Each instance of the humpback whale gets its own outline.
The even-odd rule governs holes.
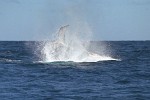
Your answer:
[[[69,50],[69,46],[67,46],[67,43],[65,41],[65,31],[66,33],[68,26],[69,28],[69,25],[65,25],[65,26],[60,27],[59,31],[56,33],[56,39],[52,42],[51,42],[48,44],[49,48],[48,52],[49,50],[49,58],[51,59],[55,59],[57,61],[61,60],[61,58],[65,58],[63,57],[67,58],[67,54],[62,52],[67,51]]]

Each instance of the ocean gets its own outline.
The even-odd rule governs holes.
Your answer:
[[[107,52],[105,53],[111,54],[112,57],[119,60],[109,60],[94,62],[75,62],[69,61],[65,62],[61,61],[53,62],[42,62],[41,53],[42,43],[38,41],[1,41],[0,44],[0,100],[150,100],[150,41],[102,41],[105,45],[106,49],[102,50]],[[91,49],[96,44],[100,48],[102,43],[97,41],[98,42],[92,42]]]

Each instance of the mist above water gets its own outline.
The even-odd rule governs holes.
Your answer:
[[[43,60],[46,62],[50,62],[65,61],[82,62],[94,62],[108,60],[117,60],[109,56],[105,56],[105,54],[101,53],[103,55],[101,55],[88,51],[89,45],[89,41],[85,40],[87,39],[86,37],[88,36],[88,40],[90,35],[89,34],[85,35],[82,39],[83,34],[78,32],[74,32],[70,30],[70,26],[68,25],[61,27],[58,32],[55,33],[55,35],[54,39],[46,42],[42,51],[43,55]]]

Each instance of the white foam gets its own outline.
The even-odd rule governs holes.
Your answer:
[[[44,62],[48,62],[65,61],[82,62],[93,62],[102,61],[113,60],[117,60],[119,59],[115,59],[109,56],[101,55],[87,51],[88,43],[85,44],[87,45],[83,45],[83,44],[77,35],[72,33],[68,31],[67,30],[68,24],[67,26],[61,27],[58,33],[58,35],[59,37],[54,40],[56,41],[50,41],[46,43],[42,51],[44,56]]]

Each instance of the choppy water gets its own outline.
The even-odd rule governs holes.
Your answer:
[[[56,62],[46,63],[38,62],[42,60],[39,55],[40,55],[40,49],[38,49],[42,47],[37,48],[37,45],[42,44],[39,42],[8,42],[0,42],[0,99],[3,100],[52,100],[50,99],[59,100],[121,100],[150,100],[150,41],[131,41],[109,42],[105,42],[105,46],[111,48],[111,50],[106,50],[106,52],[111,53],[112,57],[121,60],[119,61],[114,61],[108,60],[110,61],[88,62],[83,62],[78,63],[72,62]],[[93,45],[98,43],[100,48],[101,42],[93,42]]]

